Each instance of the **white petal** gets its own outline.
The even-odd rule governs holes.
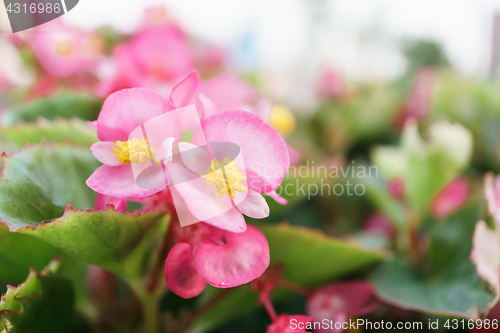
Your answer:
[[[112,149],[117,148],[114,142],[108,141],[101,141],[93,144],[90,148],[95,158],[102,163],[107,165],[114,166],[119,166],[123,164],[116,159],[117,155],[112,152]]]
[[[240,203],[236,206],[240,212],[252,218],[264,218],[269,216],[270,209],[266,201],[263,196],[259,193],[251,190],[249,190],[247,195],[245,199]]]
[[[164,163],[172,161],[172,157],[173,143],[176,139],[174,137],[170,137],[166,139],[165,139],[160,146],[156,148],[154,155],[160,160],[164,162]]]
[[[199,175],[205,174],[207,170],[210,163],[210,157],[207,150],[207,146],[201,147],[197,146],[193,144],[186,142],[180,142],[178,146],[181,153],[181,157],[184,164],[188,169],[195,173]]]

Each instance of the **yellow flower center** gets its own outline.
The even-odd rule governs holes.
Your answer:
[[[112,149],[112,152],[117,155],[116,159],[125,165],[129,163],[142,163],[140,164],[149,163],[155,160],[156,165],[160,167],[160,162],[157,157],[154,156],[155,148],[149,146],[147,139],[138,139],[134,138],[130,140],[122,142],[123,141],[116,141],[115,144],[116,148]]]
[[[270,125],[283,135],[287,135],[291,134],[294,130],[296,125],[296,120],[294,115],[290,109],[286,106],[281,104],[277,104],[273,106],[270,115]]]
[[[72,52],[72,43],[69,41],[65,41],[57,44],[56,48],[56,52],[59,54],[63,56],[67,56],[71,54]]]
[[[224,161],[220,161],[213,159],[205,175],[200,175],[206,179],[206,184],[215,184],[219,199],[223,197],[226,192],[232,198],[236,198],[236,192],[248,191],[247,189],[243,184],[243,180],[248,179],[243,173],[239,171],[238,166],[235,165],[235,162],[228,157],[225,157]]]

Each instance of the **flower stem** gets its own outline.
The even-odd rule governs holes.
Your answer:
[[[138,280],[139,281],[129,281],[129,285],[133,290],[138,298],[141,304],[142,313],[142,317],[144,322],[144,333],[158,333],[159,329],[159,295],[149,293],[143,285],[142,281]]]

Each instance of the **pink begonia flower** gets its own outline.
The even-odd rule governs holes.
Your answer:
[[[192,143],[179,143],[181,157],[185,167],[171,162],[167,166],[172,179],[189,179],[193,180],[174,187],[184,202],[189,212],[197,218],[219,228],[233,232],[245,232],[246,225],[243,214],[255,218],[266,218],[269,214],[269,206],[260,193],[269,193],[275,197],[275,191],[279,186],[289,167],[289,156],[284,140],[275,130],[254,115],[244,111],[227,111],[203,120],[201,124],[203,131],[199,130],[194,133]],[[236,160],[234,166],[229,165],[223,169],[229,176],[237,174],[228,186],[222,180],[222,172],[212,175],[221,179],[202,178],[198,176],[205,174],[209,168],[220,162],[229,163],[225,159],[231,155],[227,150],[228,145],[211,145],[211,152],[198,148],[205,145],[205,141],[211,143],[230,143],[239,148],[244,161],[244,170]],[[220,181],[221,188],[216,184]]]
[[[292,315],[282,314],[275,319],[272,324],[267,327],[266,333],[296,333],[307,332],[306,330],[307,324],[311,322],[312,318],[307,316],[301,315]]]
[[[321,322],[324,318],[333,321],[334,325],[327,329],[315,329],[315,332],[326,333],[338,333],[343,330],[335,328],[335,322],[342,323],[348,321],[351,317],[363,315],[370,313],[379,306],[379,302],[374,299],[374,288],[370,283],[358,281],[356,282],[344,282],[332,284],[318,289],[309,297],[306,306],[307,314],[314,318],[314,321]]]
[[[497,228],[500,227],[500,176],[495,177],[492,173],[488,173],[485,178],[485,196],[487,203],[488,211],[495,221],[497,225]]]
[[[166,122],[160,126],[149,125],[148,121],[175,109],[166,97],[151,90],[143,88],[121,90],[109,96],[105,101],[96,123],[98,137],[101,141],[94,144],[91,149],[97,160],[104,164],[95,170],[87,181],[87,185],[95,191],[102,194],[118,198],[143,197],[151,195],[164,189],[166,187],[145,188],[137,185],[133,167],[143,164],[152,163],[154,159],[158,167],[152,170],[163,177],[163,171],[160,163],[171,154],[173,148],[179,141],[182,125],[179,117],[173,116]],[[150,128],[147,139],[143,138],[140,129]],[[140,134],[132,138],[128,136],[139,129]],[[152,122],[158,122],[155,118]]]
[[[64,25],[61,19],[56,19],[36,28],[37,32],[33,33],[29,41],[37,59],[47,73],[57,77],[65,77],[74,75],[80,72],[93,72],[102,58],[102,51],[104,46],[103,41],[98,35],[86,32],[82,30]],[[52,31],[48,34],[46,31]]]
[[[415,81],[409,96],[406,102],[402,108],[400,114],[396,120],[396,124],[401,128],[410,119],[418,120],[422,119],[430,112],[432,95],[434,90],[434,74],[431,68],[424,68],[417,73]]]
[[[404,195],[405,188],[404,187],[404,183],[403,179],[399,178],[393,178],[388,181],[387,186],[387,190],[390,196],[396,199],[401,199]]]
[[[387,238],[390,239],[394,238],[396,231],[392,223],[382,214],[373,214],[367,221],[364,227],[364,230],[376,233],[381,234]]]
[[[445,186],[445,187],[436,197],[432,202],[431,211],[434,216],[438,219],[443,219],[453,212],[457,210],[465,204],[467,200],[469,191],[469,182],[464,178],[460,177],[455,179]]]
[[[167,93],[178,79],[187,74],[193,69],[193,58],[185,35],[177,26],[169,25],[170,26],[148,28],[134,37],[130,43],[117,45],[113,51],[113,63],[108,73],[104,74],[101,82],[97,88],[97,94],[104,96],[121,89],[135,87],[146,87],[162,93]]]
[[[167,285],[171,291],[183,298],[191,298],[199,295],[204,289],[207,283],[218,288],[228,288],[238,286],[252,281],[264,273],[270,263],[269,246],[265,236],[254,226],[249,225],[244,233],[233,233],[216,228],[204,223],[199,224],[174,229],[180,242],[172,248],[166,260],[164,273]]]
[[[318,97],[328,98],[335,99],[339,99],[346,96],[346,85],[344,79],[341,74],[337,71],[332,70],[328,70],[323,73],[320,79],[317,86],[316,90]]]

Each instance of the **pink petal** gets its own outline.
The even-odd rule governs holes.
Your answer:
[[[199,112],[201,112],[201,104],[198,98],[200,92],[201,86],[201,80],[197,71],[193,71],[187,75],[184,79],[173,88],[170,96],[170,100],[173,105],[177,108],[187,106],[192,104],[196,104]]]
[[[92,128],[97,130],[97,121],[87,121],[88,126],[90,126]]]
[[[199,147],[193,144],[186,142],[180,142],[178,146],[179,148],[182,161],[187,168],[193,172],[199,175],[205,174],[211,162],[210,156],[207,150],[207,146]]]
[[[202,93],[198,96],[203,112],[202,119],[205,119],[209,117],[218,113],[219,112],[217,109],[216,105],[207,97]]]
[[[93,144],[90,148],[95,158],[100,162],[107,165],[112,166],[119,166],[123,164],[116,159],[117,155],[112,152],[112,149],[117,148],[114,142],[108,141],[101,141]]]
[[[205,279],[210,285],[220,288],[226,288],[238,286],[249,282],[257,278],[262,275],[269,265],[270,261],[269,252],[269,245],[264,235],[254,226],[248,225],[246,231],[242,233],[236,233],[226,232],[225,237],[225,245],[201,244],[194,252],[194,264],[197,270]]]
[[[120,198],[139,197],[143,197],[151,195],[162,190],[163,189],[146,189],[138,186],[135,181],[132,170],[130,165],[125,165],[114,167],[106,165],[102,165],[94,171],[94,173],[87,179],[86,183],[90,188],[99,193],[110,196]]]
[[[265,193],[267,195],[277,202],[279,204],[284,205],[288,204],[288,200],[284,198],[277,194],[275,190]]]
[[[473,247],[470,258],[475,265],[479,276],[489,283],[493,287],[497,294],[500,293],[500,236],[499,232],[489,228],[484,221],[479,221],[476,226],[473,238]]]
[[[442,219],[446,217],[453,212],[457,210],[464,205],[467,200],[469,189],[469,185],[467,180],[463,178],[458,178],[449,183],[445,187],[437,196],[432,203],[431,210],[434,216],[438,219]]]
[[[214,184],[206,184],[205,178],[203,178],[184,167],[175,163],[168,163],[167,168],[173,184],[172,185],[184,202],[190,212],[200,221],[204,221],[216,227],[233,232],[245,232],[246,224],[242,214],[238,210],[234,208],[230,198],[227,194],[223,198],[219,198]],[[174,196],[174,204],[176,204]]]
[[[127,141],[131,132],[138,127],[147,121],[154,118],[174,109],[169,100],[162,95],[145,88],[133,88],[119,91],[112,94],[105,101],[98,119],[98,136],[101,141]],[[167,138],[175,135],[166,135]]]
[[[96,210],[106,210],[106,209],[109,205],[113,205],[116,211],[126,211],[127,207],[127,201],[123,199],[113,197],[105,195],[98,193],[96,197],[94,208]]]
[[[264,198],[261,194],[251,190],[249,190],[247,195],[245,199],[240,203],[236,206],[239,211],[245,215],[250,216],[248,217],[259,219],[268,217],[270,212],[269,206]]]
[[[289,167],[290,163],[287,147],[283,139],[279,133],[256,116],[248,112],[242,111],[229,111],[220,113],[202,121],[203,132],[199,131],[195,132],[192,142],[198,145],[204,138],[208,142],[226,142],[233,143],[239,146],[244,160],[245,168],[245,173],[248,179],[248,184],[250,188],[261,193],[269,192],[276,189],[280,184]]]
[[[174,25],[159,27],[153,27],[145,30],[136,36],[130,44],[130,51],[132,56],[146,75],[154,77],[161,80],[171,81],[189,73],[194,67],[192,54],[186,38],[183,32]]]
[[[198,296],[205,289],[206,283],[204,279],[196,270],[192,260],[191,247],[188,243],[177,243],[171,250],[166,260],[164,274],[166,283],[170,290],[182,298],[190,298]]]
[[[247,84],[235,75],[231,73],[227,72],[219,75],[205,82],[201,91],[217,106],[218,111],[225,111],[239,108],[247,104],[252,104],[257,98],[257,94],[254,88]]]

